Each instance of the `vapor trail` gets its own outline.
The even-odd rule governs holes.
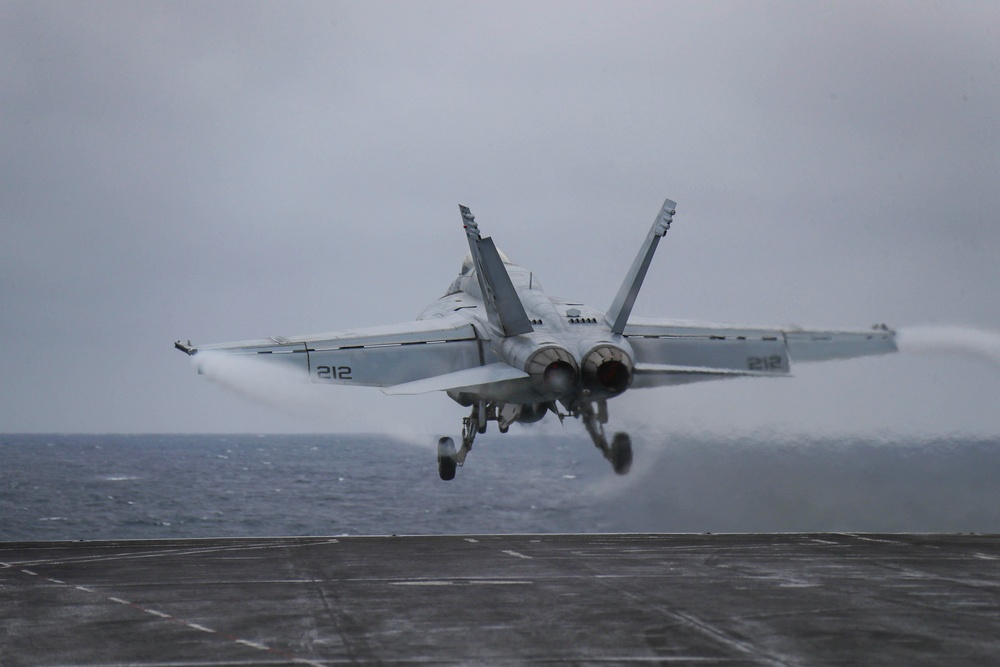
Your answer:
[[[323,406],[319,392],[312,391],[304,373],[296,372],[295,368],[278,363],[259,361],[256,356],[238,355],[212,351],[201,351],[191,357],[192,365],[208,379],[241,396],[277,409],[287,414],[299,417],[315,417],[321,407],[330,408],[329,404]]]
[[[959,353],[973,355],[991,362],[1000,368],[1000,332],[955,325],[921,326],[903,327],[897,331],[897,344],[901,352],[914,353]]]
[[[419,403],[422,397],[386,396],[374,388],[334,386],[310,383],[304,368],[275,359],[279,355],[239,355],[220,351],[204,350],[191,357],[192,365],[207,379],[244,398],[276,410],[296,419],[314,423],[321,427],[347,433],[376,432],[390,435],[422,447],[433,448],[434,442],[425,432],[432,433],[439,429],[433,414],[426,411],[408,411],[401,417],[401,408],[410,403]]]

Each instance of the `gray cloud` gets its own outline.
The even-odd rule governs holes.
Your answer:
[[[636,309],[641,314],[752,322],[848,326],[959,323],[1000,330],[996,300],[1000,159],[1000,38],[996,3],[877,5],[866,3],[291,3],[4,3],[0,25],[0,288],[4,431],[200,431],[309,430],[318,428],[245,403],[195,376],[169,343],[176,338],[212,341],[337,329],[409,319],[446,287],[465,252],[455,203],[470,204],[484,227],[515,260],[536,269],[548,289],[605,307],[664,195],[679,201],[676,223],[655,262]],[[673,406],[664,417],[751,428],[762,423],[801,429],[844,427],[997,432],[997,373],[963,358],[901,357],[804,368],[795,381],[693,386],[634,401]],[[461,411],[441,396],[410,411],[393,403],[393,418],[453,431]],[[383,396],[349,397],[374,425],[385,419]]]

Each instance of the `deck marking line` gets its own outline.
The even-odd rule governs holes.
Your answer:
[[[399,581],[389,582],[389,585],[400,586],[444,586],[467,585],[530,585],[535,582],[523,580],[495,580],[474,579],[470,580],[423,580]]]
[[[675,662],[690,663],[694,662],[723,663],[731,662],[729,659],[722,658],[699,656],[601,656],[603,657],[588,658],[586,662],[603,663],[654,663],[659,664],[671,662]]]
[[[456,585],[456,582],[448,580],[425,580],[423,581],[402,581],[390,582],[390,585],[399,586],[447,586]]]
[[[512,550],[502,550],[502,553],[523,559],[532,559],[532,557]]]
[[[709,623],[689,614],[676,610],[671,610],[671,614],[695,627],[724,644],[744,654],[752,655],[766,660],[773,665],[787,665],[782,660],[758,652],[753,645],[731,636],[727,633]]]
[[[271,649],[265,645],[255,642],[249,640],[241,639],[236,639],[235,643],[241,644],[258,650],[266,651],[270,651]]]
[[[289,661],[314,667],[326,667],[323,663],[302,658],[273,649],[263,644],[219,633],[218,631],[196,623],[177,618],[158,610],[147,608],[122,598],[111,596],[104,596],[106,600],[138,610],[157,617],[179,623],[189,628],[211,634],[216,634],[236,643],[262,651],[268,652],[282,657]],[[101,595],[99,591],[89,587],[78,585],[73,588],[87,593]],[[46,580],[61,585],[67,585],[62,581],[57,579],[40,577]],[[26,574],[38,577],[38,573],[27,569],[21,569]],[[337,543],[336,539],[326,543]]]
[[[788,667],[789,663],[758,650],[752,645],[735,637],[731,637],[727,632],[693,615],[665,605],[654,605],[654,608],[658,609],[667,615],[699,631],[705,635],[745,655],[749,655],[766,664]],[[623,588],[620,592],[625,597],[636,600],[638,596]],[[595,574],[595,579],[601,580],[605,578]]]
[[[858,534],[852,533],[841,533],[844,535],[855,538],[860,540],[879,543],[894,544],[898,545],[903,543],[893,540],[889,540],[867,537]]]
[[[182,621],[186,626],[199,631],[212,634],[217,634],[216,630],[209,628],[193,622]]]
[[[289,544],[282,542],[266,542],[255,546],[249,547],[242,545],[194,548],[190,547],[184,548],[164,549],[138,554],[126,552],[104,556],[73,558],[44,559],[30,562],[25,564],[44,565],[53,565],[98,562],[121,560],[133,560],[164,557],[165,556],[179,556],[220,553],[228,551],[274,549],[288,549],[329,544],[340,543],[335,539],[313,542],[309,542],[301,544]]]

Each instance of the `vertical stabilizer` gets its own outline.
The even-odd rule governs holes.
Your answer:
[[[533,328],[508,274],[501,258],[491,238],[482,238],[474,217],[469,208],[463,205],[459,205],[469,243],[471,254],[481,289],[491,331],[497,337],[513,336],[532,332]]]
[[[667,198],[648,234],[626,277],[605,316],[605,322],[611,329],[612,333],[619,334],[623,332],[659,241],[669,229],[675,211],[676,203]]]

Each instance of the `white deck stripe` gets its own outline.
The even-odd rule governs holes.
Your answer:
[[[265,645],[255,642],[249,640],[241,639],[236,639],[234,642],[240,644],[263,651],[270,651],[269,647]]]
[[[183,622],[186,626],[199,631],[207,633],[216,634],[217,632],[216,630],[206,627],[196,623],[190,622]]]

